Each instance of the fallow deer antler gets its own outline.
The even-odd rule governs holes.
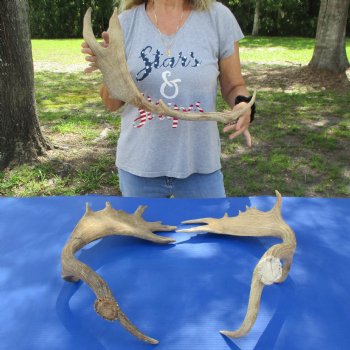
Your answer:
[[[157,345],[158,341],[145,335],[135,327],[122,311],[107,284],[98,274],[85,264],[75,258],[74,254],[84,246],[93,241],[107,236],[116,235],[123,235],[136,237],[157,243],[165,244],[176,241],[170,238],[155,235],[152,231],[172,231],[177,227],[163,225],[159,222],[147,222],[141,217],[146,207],[142,206],[138,207],[134,214],[129,214],[121,210],[114,210],[107,201],[105,209],[99,211],[93,212],[87,203],[86,211],[83,217],[77,224],[68,241],[63,249],[61,257],[62,269],[62,278],[71,282],[76,282],[81,279],[90,286],[96,295],[95,307],[95,311],[104,318],[111,321],[117,320],[131,333],[138,338],[146,342]]]
[[[281,208],[282,198],[279,192],[276,190],[276,204],[270,211],[266,212],[259,211],[255,208],[247,208],[246,212],[242,213],[235,217],[229,217],[226,213],[222,219],[206,218],[184,221],[183,224],[195,224],[204,223],[205,225],[177,231],[180,232],[206,232],[238,236],[255,236],[259,237],[268,236],[272,236],[281,238],[283,242],[275,245],[268,249],[259,261],[254,270],[252,279],[247,312],[244,320],[240,328],[234,331],[221,331],[220,333],[233,338],[241,337],[247,334],[254,324],[257,317],[262,292],[264,285],[283,282],[287,277],[290,269],[296,245],[295,234],[288,224],[286,224],[281,215]],[[283,260],[283,268],[280,261]]]
[[[255,90],[251,100],[245,107],[235,111],[229,110],[221,112],[187,112],[185,113],[171,109],[160,99],[158,104],[153,104],[146,100],[137,87],[130,75],[126,61],[123,34],[118,17],[118,12],[116,7],[109,23],[109,28],[110,42],[107,48],[101,46],[95,38],[91,24],[91,8],[89,8],[84,16],[83,33],[84,39],[94,53],[97,59],[97,64],[103,75],[104,82],[108,89],[110,97],[116,99],[126,102],[140,109],[143,109],[149,112],[160,115],[168,116],[180,119],[194,121],[198,120],[202,121],[207,120],[216,121],[233,124],[237,122],[238,118],[249,110],[255,101],[256,92]]]

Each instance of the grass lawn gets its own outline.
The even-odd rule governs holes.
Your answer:
[[[240,54],[242,62],[250,62],[254,63],[265,62],[270,64],[275,63],[282,63],[308,64],[312,57],[314,46],[314,39],[310,38],[305,38],[291,37],[287,38],[283,37],[247,37],[240,41],[241,50]],[[83,39],[47,40],[48,39],[32,39],[33,58],[35,62],[46,62],[60,65],[65,64],[82,64],[82,55],[80,52],[80,46]],[[348,57],[350,57],[350,39],[348,39],[346,48]]]
[[[222,163],[228,196],[273,195],[276,188],[285,196],[297,196],[348,197],[350,193],[350,113],[348,109],[350,97],[349,78],[345,75],[334,75],[324,72],[312,72],[306,67],[313,53],[314,39],[290,38],[247,37],[240,43],[242,67],[249,89],[258,89],[257,114],[251,129],[254,144],[251,150],[245,147],[243,139],[230,141],[222,134]],[[107,113],[101,103],[98,94],[98,88],[101,81],[101,74],[85,75],[81,73],[84,63],[80,49],[81,39],[69,40],[32,40],[33,54],[36,69],[35,78],[38,116],[45,136],[52,144],[52,149],[36,163],[10,168],[0,173],[0,195],[10,196],[73,195],[93,193],[120,195],[114,164],[115,156],[115,146],[119,133],[119,115]],[[227,107],[218,93],[217,104],[219,110]],[[347,41],[347,51],[350,58],[350,41]]]

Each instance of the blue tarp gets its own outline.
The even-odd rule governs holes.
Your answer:
[[[144,333],[161,341],[156,346],[143,343],[129,333],[117,322],[109,322],[96,315],[93,306],[95,296],[89,287],[82,282],[70,283],[61,279],[60,254],[73,229],[85,211],[85,203],[89,202],[93,210],[102,210],[106,201],[110,201],[113,207],[131,213],[140,205],[148,205],[143,217],[149,221],[158,221],[183,228],[181,221],[204,217],[222,217],[226,211],[230,216],[235,215],[247,205],[266,211],[272,209],[276,197],[247,197],[220,199],[151,199],[96,196],[75,197],[0,198],[0,348],[6,350],[90,350],[131,350],[148,349],[167,350],[276,349],[283,350],[350,349],[350,199],[294,198],[283,198],[282,209],[283,217],[296,233],[297,247],[290,275],[283,284],[265,287],[257,320],[251,332],[242,339],[229,339],[219,333],[222,329],[233,330],[241,325],[246,311],[253,268],[268,248],[280,240],[274,238],[236,237],[200,233],[194,234],[170,232],[159,234],[177,239],[175,244],[161,245],[130,237],[113,236],[102,239],[84,248],[78,256],[106,280],[125,314]]]

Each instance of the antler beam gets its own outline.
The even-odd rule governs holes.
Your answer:
[[[268,236],[278,237],[282,239],[282,243],[275,245],[268,249],[259,261],[254,270],[251,285],[248,306],[245,318],[240,328],[234,331],[229,331],[225,330],[219,332],[229,337],[236,338],[244,336],[250,331],[256,320],[260,303],[262,291],[265,285],[269,285],[283,282],[288,276],[296,247],[296,239],[293,231],[290,227],[283,219],[281,213],[282,196],[276,190],[276,204],[270,211],[266,212],[259,211],[255,208],[247,208],[246,212],[242,213],[235,217],[229,217],[226,213],[222,219],[206,218],[184,221],[183,224],[207,224],[202,226],[179,230],[176,232],[205,232],[237,236],[255,236],[259,237]]]
[[[111,98],[126,102],[139,108],[155,114],[173,117],[179,119],[194,121],[216,121],[233,124],[237,122],[238,118],[249,110],[255,101],[256,95],[255,90],[251,101],[243,108],[235,111],[229,110],[221,112],[182,112],[171,109],[161,100],[157,104],[153,104],[146,100],[135,84],[129,72],[126,60],[124,45],[123,33],[121,27],[118,17],[118,12],[116,7],[109,23],[109,28],[110,42],[107,48],[102,47],[97,41],[94,35],[91,24],[91,8],[89,8],[84,16],[83,33],[84,39],[94,53],[97,59],[97,64],[102,73],[104,81],[108,89]]]
[[[93,212],[87,203],[85,214],[76,226],[64,248],[61,255],[62,273],[62,278],[71,282],[76,282],[82,280],[89,285],[96,295],[95,310],[98,314],[107,320],[113,321],[118,320],[131,334],[144,341],[153,344],[157,344],[158,340],[145,335],[135,327],[122,311],[107,284],[99,275],[88,266],[75,258],[74,254],[79,250],[92,241],[108,236],[115,235],[123,235],[136,237],[157,243],[166,244],[175,241],[170,238],[155,235],[152,231],[172,231],[177,227],[163,225],[159,222],[147,222],[141,217],[146,207],[142,206],[138,207],[134,214],[128,214],[121,210],[114,210],[107,201],[105,209],[95,212]]]

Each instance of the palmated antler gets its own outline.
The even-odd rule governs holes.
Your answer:
[[[79,250],[92,241],[108,236],[115,235],[123,235],[136,237],[157,243],[165,244],[175,241],[172,239],[155,235],[152,231],[172,231],[177,227],[163,225],[159,222],[147,222],[141,217],[146,206],[139,206],[134,214],[129,214],[121,210],[114,210],[107,201],[106,206],[103,210],[93,212],[87,203],[85,214],[76,226],[64,248],[61,255],[62,271],[62,278],[71,282],[75,282],[81,279],[90,286],[96,295],[95,308],[96,312],[104,318],[111,321],[117,320],[131,333],[138,338],[146,342],[157,345],[158,341],[145,335],[135,327],[122,311],[107,284],[98,274],[85,264],[75,258],[74,254]]]
[[[138,89],[131,76],[128,69],[125,52],[123,34],[118,17],[118,12],[116,7],[109,23],[109,30],[110,40],[107,48],[101,46],[97,41],[94,35],[91,24],[91,8],[89,8],[84,16],[83,35],[84,39],[94,53],[97,59],[97,64],[103,75],[104,82],[108,89],[110,97],[116,99],[123,101],[139,108],[155,114],[173,117],[180,119],[194,121],[198,120],[202,121],[206,120],[217,121],[234,124],[238,118],[249,110],[255,101],[256,92],[255,90],[251,100],[245,107],[235,111],[229,110],[221,112],[182,112],[171,109],[160,99],[158,105],[147,101]]]
[[[229,217],[226,213],[222,219],[206,218],[185,221],[184,224],[195,224],[204,223],[205,225],[177,231],[180,232],[206,232],[237,236],[255,236],[259,237],[268,236],[278,237],[282,239],[282,243],[274,245],[268,249],[259,261],[254,270],[252,279],[248,306],[245,318],[240,328],[234,331],[221,331],[222,334],[234,338],[245,336],[250,331],[256,320],[259,308],[262,291],[264,286],[282,282],[287,278],[291,265],[296,245],[295,234],[288,224],[283,220],[281,213],[282,196],[276,190],[276,204],[270,211],[266,212],[259,211],[255,208],[247,208],[246,212],[242,213],[235,217]],[[280,261],[283,260],[283,268]]]

